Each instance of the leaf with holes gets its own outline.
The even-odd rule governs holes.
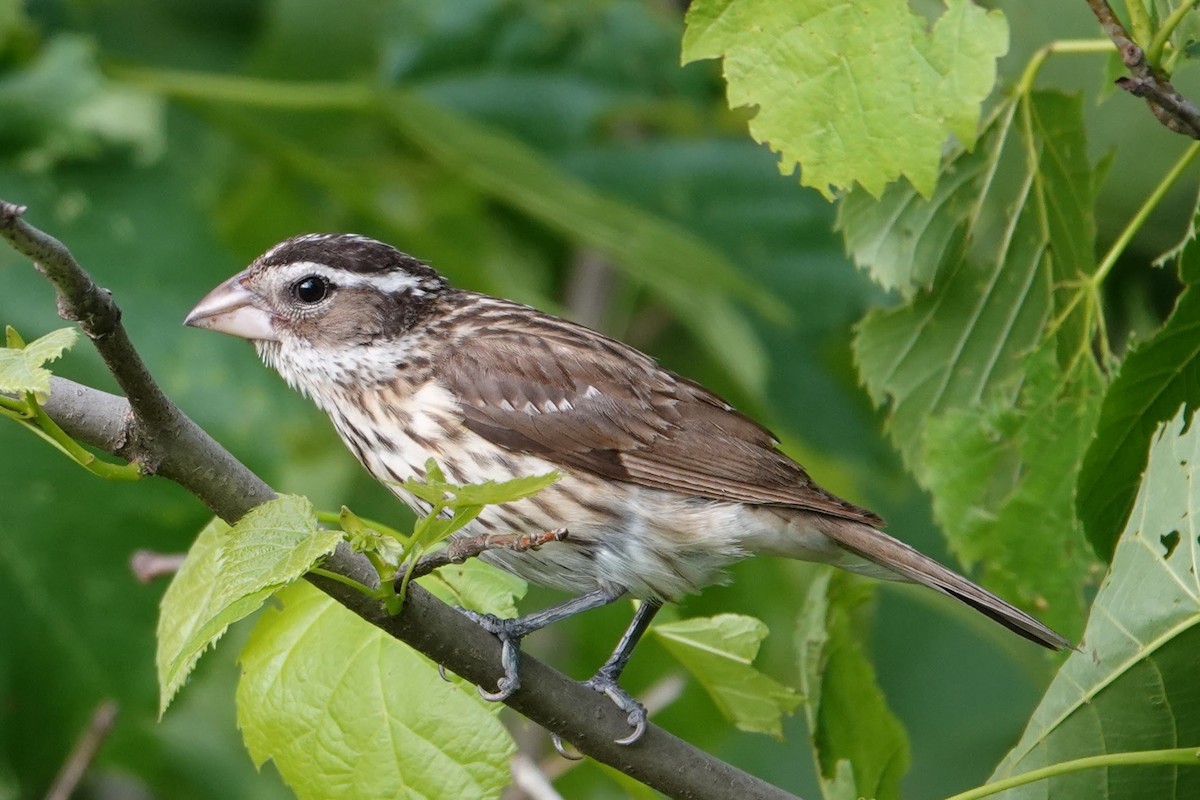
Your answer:
[[[1156,432],[1133,512],[1116,548],[1111,567],[1096,597],[1080,651],[1072,654],[1054,679],[1020,740],[992,775],[993,780],[1085,756],[1200,745],[1200,692],[1196,655],[1200,650],[1200,533],[1200,428],[1186,426],[1182,412]],[[1200,797],[1200,768],[1167,765],[1097,769],[1068,774],[998,795],[1009,800],[1052,797],[1104,797],[1108,800],[1177,799]]]
[[[651,628],[668,651],[695,676],[724,715],[742,730],[767,733],[777,738],[782,738],[782,716],[793,712],[802,700],[796,692],[754,668],[752,663],[769,629],[760,620],[742,615],[723,614],[709,618],[696,618],[660,624]]]
[[[1189,236],[1177,251],[1180,278],[1186,287],[1168,320],[1151,339],[1130,349],[1104,400],[1096,435],[1086,455],[1078,483],[1078,510],[1096,554],[1105,559],[1111,558],[1118,535],[1128,517],[1146,461],[1149,442],[1156,427],[1174,415],[1181,404],[1186,405],[1189,416],[1200,403],[1200,243],[1196,239],[1196,227],[1200,222],[1200,205],[1198,201]]]

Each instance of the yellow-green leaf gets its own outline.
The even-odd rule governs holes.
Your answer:
[[[509,781],[508,762],[516,747],[489,705],[474,693],[440,679],[432,662],[305,584],[296,584],[279,593],[280,607],[268,610],[258,622],[241,656],[243,674],[237,690],[238,722],[254,762],[260,766],[270,759],[300,800],[335,798],[497,798]]]
[[[0,392],[15,394],[34,393],[42,395],[49,395],[51,372],[42,365],[57,359],[78,340],[78,331],[74,328],[61,328],[45,335],[21,348],[10,347],[0,348]],[[6,340],[10,343],[20,342],[12,328],[7,328]]]
[[[722,614],[714,617],[689,619],[660,624],[651,628],[664,646],[701,684],[724,715],[740,729],[771,734],[777,738],[782,737],[782,716],[793,712],[802,700],[794,690],[774,680],[753,667],[752,663],[769,629],[760,620],[744,615]]]
[[[848,189],[857,183],[877,198],[888,183],[904,175],[926,198],[933,192],[943,147],[951,133],[968,148],[974,142],[981,104],[994,87],[997,59],[1008,50],[1008,25],[1000,12],[983,10],[967,0],[947,0],[947,9],[932,26],[904,0],[861,0],[851,3],[828,0],[699,0],[690,6],[683,44],[683,62],[723,57],[729,105],[757,107],[749,133],[781,154],[781,171],[788,175],[799,164],[802,182],[831,197],[836,189]]]
[[[160,713],[165,710],[176,692],[182,686],[204,650],[222,636],[229,625],[255,612],[273,592],[304,574],[341,541],[340,533],[318,530],[315,512],[306,498],[283,496],[250,510],[233,528],[216,519],[202,530],[163,597],[159,615],[156,659],[160,688]]]

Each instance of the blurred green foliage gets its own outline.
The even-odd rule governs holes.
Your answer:
[[[679,64],[683,13],[660,0],[390,0],[174,0],[0,0],[0,197],[29,205],[29,221],[57,235],[118,299],[133,339],[162,385],[185,410],[277,489],[307,495],[322,509],[346,503],[367,516],[407,524],[407,513],[353,463],[321,414],[260,365],[245,343],[181,329],[183,315],[203,293],[279,239],[304,231],[349,230],[377,236],[433,263],[456,283],[567,314],[650,351],[668,366],[706,383],[779,432],[785,447],[831,489],[882,511],[902,537],[931,554],[944,553],[925,498],[905,476],[856,377],[850,352],[851,325],[886,297],[847,262],[825,200],[779,173],[774,156],[745,136],[745,113],[728,111],[718,63]],[[235,640],[207,658],[162,723],[155,722],[154,629],[163,584],[138,585],[127,567],[133,550],[184,551],[208,517],[199,503],[169,482],[101,483],[11,424],[0,436],[0,799],[41,794],[99,702],[115,698],[121,715],[84,788],[89,796],[204,798],[288,796],[269,765],[256,774],[234,723]],[[858,607],[856,626],[874,631],[870,644],[879,684],[911,738],[912,766],[902,785],[915,798],[943,794],[980,783],[1017,739],[1052,671],[1052,662],[931,593],[888,585],[876,604]],[[783,742],[737,730],[722,719],[698,683],[693,682],[655,721],[722,758],[807,798],[820,794],[802,716],[785,719]],[[801,683],[791,633],[815,569],[764,560],[737,565],[732,583],[687,601],[687,616],[744,612],[766,620],[771,630],[758,663],[783,684]],[[1091,154],[1116,151],[1098,201],[1102,247],[1157,179],[1156,166],[1182,149],[1143,112],[1092,124],[1103,110],[1084,103]],[[1174,298],[1174,283],[1141,269],[1147,251],[1174,241],[1189,209],[1174,196],[1153,217],[1109,283],[1113,341],[1156,326]],[[582,678],[604,660],[628,619],[628,608],[619,604],[532,637],[526,647]],[[21,258],[0,247],[0,320],[32,339],[58,326],[50,288]],[[1033,48],[1052,38],[1081,35],[1087,16],[1028,1],[1006,5],[1014,51],[1001,70],[1018,74]],[[653,637],[641,646],[627,673],[627,687],[638,693],[676,668]],[[620,797],[625,791],[593,764],[583,764],[557,782],[566,797]],[[80,346],[55,367],[62,374],[110,390],[113,384],[92,354]],[[1099,92],[1097,57],[1047,68],[1056,84]],[[381,86],[399,87],[407,99],[384,116],[359,113],[353,97]],[[310,81],[296,96],[271,92],[271,84],[235,83],[246,95],[231,103],[222,79]],[[1139,140],[1150,134],[1168,143],[1147,153]],[[536,608],[553,594],[535,590],[523,608]]]

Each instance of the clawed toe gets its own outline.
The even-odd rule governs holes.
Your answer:
[[[621,710],[627,712],[627,721],[633,730],[629,735],[614,740],[617,745],[627,746],[636,743],[645,733],[647,726],[647,713],[644,706],[618,685],[616,681],[602,672],[585,682],[585,685],[606,696]]]
[[[508,699],[520,686],[519,668],[520,654],[519,643],[525,632],[519,620],[502,619],[490,614],[484,614],[466,609],[459,608],[458,610],[486,630],[499,638],[502,644],[501,663],[505,674],[499,679],[495,692],[477,686],[479,694],[483,699],[493,702],[500,702]]]

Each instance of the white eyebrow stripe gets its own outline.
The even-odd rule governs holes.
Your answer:
[[[326,265],[307,261],[298,261],[287,265],[288,272],[294,274],[296,279],[315,274],[324,278],[335,286],[356,287],[367,287],[390,294],[396,294],[407,291],[418,297],[426,294],[422,278],[403,271],[394,271],[386,274],[362,275],[333,269]]]

